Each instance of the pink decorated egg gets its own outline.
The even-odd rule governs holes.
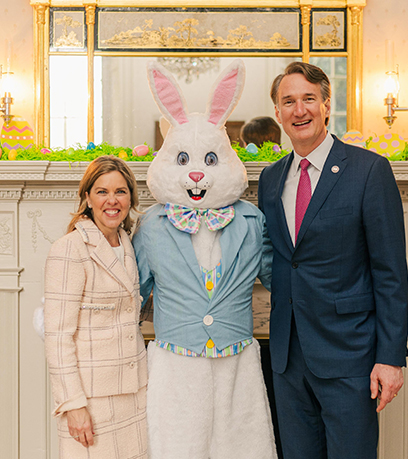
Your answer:
[[[144,145],[139,145],[133,148],[132,155],[135,156],[145,156],[149,153],[149,149],[148,146]]]
[[[344,134],[341,140],[345,143],[348,144],[365,148],[366,145],[364,139],[363,134],[360,132],[355,130],[351,130]]]
[[[5,151],[9,152],[13,150],[26,149],[30,148],[34,142],[34,134],[32,129],[27,122],[27,121],[20,117],[15,117],[10,121],[9,125],[3,124],[0,135],[1,137],[1,145]]]
[[[51,153],[51,150],[47,149],[48,148],[43,148],[39,151],[41,151],[41,153],[45,155]]]
[[[405,140],[401,136],[397,134],[387,133],[371,140],[368,145],[368,148],[372,151],[387,157],[391,156],[398,152],[403,151],[405,147]]]

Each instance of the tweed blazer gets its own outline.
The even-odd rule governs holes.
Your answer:
[[[64,236],[53,244],[46,262],[45,279],[45,347],[57,415],[60,407],[78,399],[133,393],[147,384],[146,352],[143,337],[138,326],[141,303],[139,292],[139,278],[133,249],[128,236],[123,229],[119,229],[124,252],[125,269],[118,259],[104,235],[90,219],[84,219],[76,224],[76,230]]]

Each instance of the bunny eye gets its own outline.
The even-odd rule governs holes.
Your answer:
[[[205,159],[205,164],[208,166],[212,166],[216,165],[218,161],[218,157],[217,156],[214,152],[210,152],[206,154]]]
[[[185,152],[180,152],[178,155],[177,159],[177,163],[182,166],[187,165],[189,161],[189,155]]]

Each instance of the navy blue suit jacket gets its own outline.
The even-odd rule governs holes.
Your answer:
[[[274,247],[274,257],[272,266],[270,340],[272,367],[275,372],[284,373],[287,364],[292,315],[294,315],[300,342],[306,363],[311,371],[320,378],[355,377],[369,375],[375,363],[404,366],[406,361],[407,317],[408,290],[403,213],[400,195],[388,160],[372,152],[345,144],[334,137],[334,142],[307,210],[294,248],[288,229],[281,197],[287,174],[293,157],[292,153],[264,169],[259,179],[259,206],[266,216],[268,232]]]

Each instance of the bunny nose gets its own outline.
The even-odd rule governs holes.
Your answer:
[[[189,176],[194,182],[198,182],[204,177],[204,173],[200,172],[191,172],[190,171]]]

